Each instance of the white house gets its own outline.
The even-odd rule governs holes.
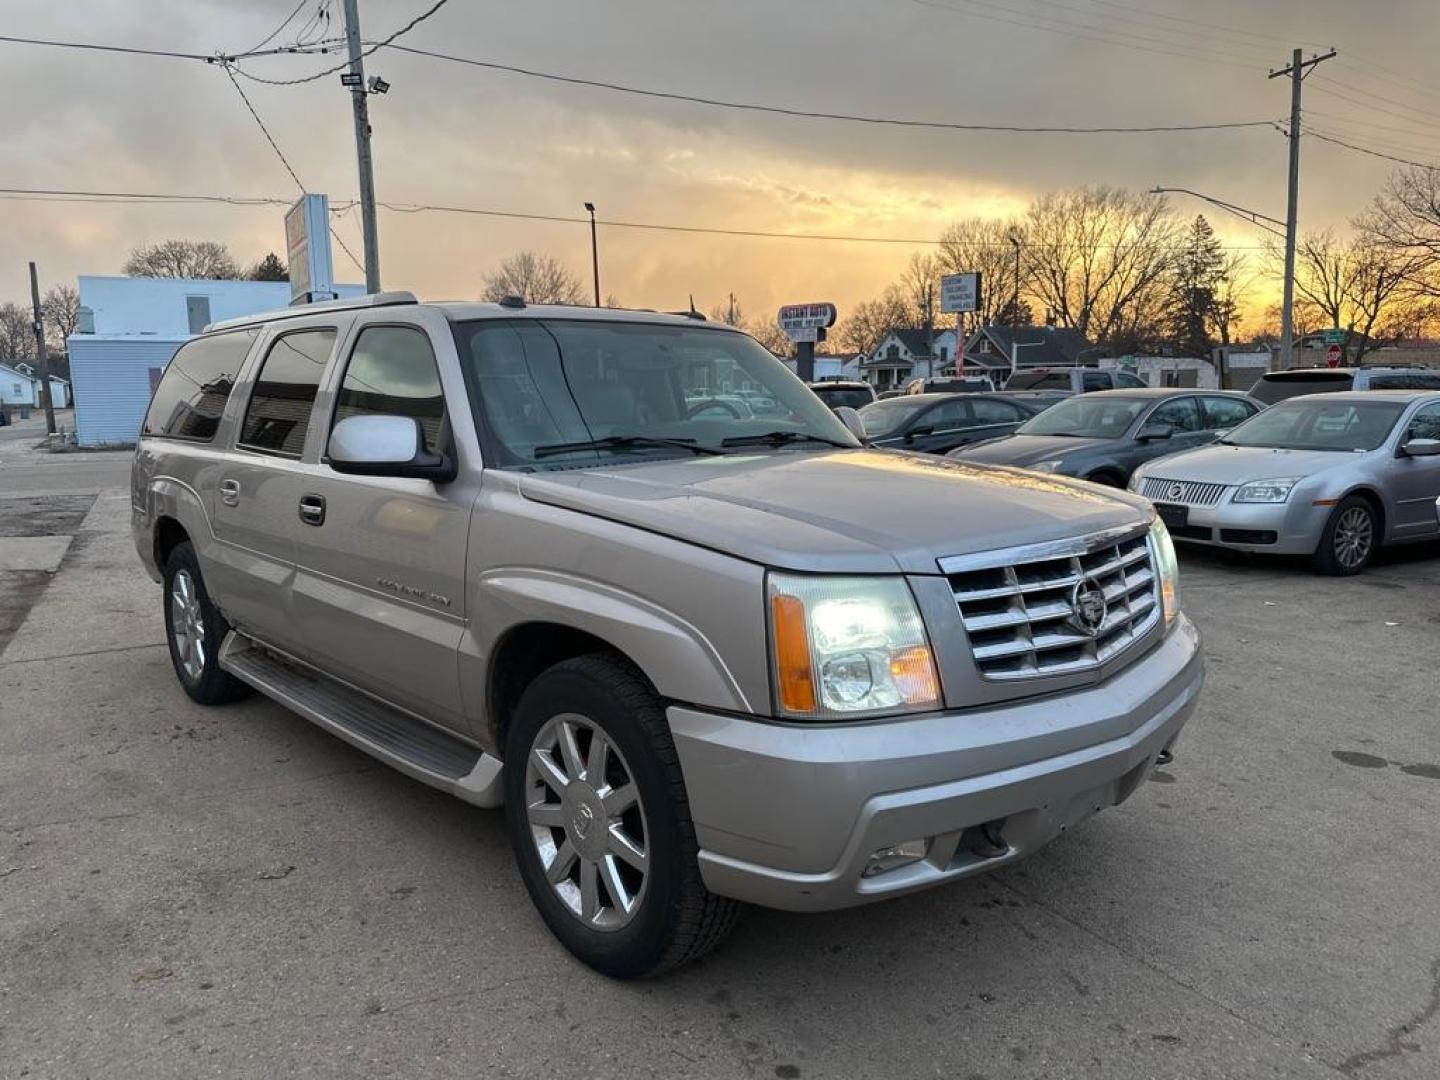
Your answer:
[[[68,341],[77,441],[83,445],[128,444],[136,439],[154,387],[163,369],[180,345],[212,322],[284,308],[290,303],[291,287],[288,282],[178,279],[86,275],[78,278],[81,309],[80,325]],[[341,298],[364,295],[363,285],[336,285]]]
[[[34,367],[26,362],[13,361],[0,363],[0,405],[43,407],[40,391],[41,380]],[[69,384],[65,379],[51,375],[50,380],[52,403],[55,408],[67,408],[69,403]]]
[[[912,378],[939,375],[953,358],[956,344],[955,330],[936,328],[932,341],[924,329],[895,329],[886,334],[860,366],[863,376],[879,389],[895,388],[903,385]]]

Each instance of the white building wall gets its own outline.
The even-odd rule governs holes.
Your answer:
[[[89,446],[133,443],[137,438],[151,395],[151,371],[161,371],[185,339],[181,337],[105,338],[89,335],[74,335],[68,341],[75,414],[75,427],[79,444]]]

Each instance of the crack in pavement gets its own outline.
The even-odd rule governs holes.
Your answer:
[[[167,647],[167,642],[158,642],[135,645],[118,646],[109,648],[11,660],[0,660],[0,668],[43,662],[83,657],[97,656],[112,653]]]
[[[1418,1043],[1404,1041],[1404,1037],[1440,1015],[1440,956],[1430,966],[1431,985],[1428,1000],[1414,1016],[1390,1028],[1383,1043],[1377,1048],[1352,1055],[1338,1065],[1339,1071],[1347,1076],[1352,1076],[1376,1062],[1398,1057],[1407,1052],[1418,1052],[1421,1048]]]

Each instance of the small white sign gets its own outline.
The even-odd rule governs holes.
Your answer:
[[[945,313],[971,313],[979,310],[981,294],[981,275],[978,271],[942,276],[940,294],[940,312]]]
[[[805,327],[786,328],[785,332],[790,341],[797,343],[808,342],[812,343],[819,342],[818,327]]]

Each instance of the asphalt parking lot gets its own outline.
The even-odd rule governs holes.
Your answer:
[[[1184,603],[1205,634],[1211,678],[1174,762],[1122,807],[1100,815],[1012,871],[870,908],[813,917],[754,911],[716,955],[659,981],[616,985],[578,966],[545,932],[513,870],[499,814],[473,809],[388,770],[263,698],[215,710],[193,706],[176,685],[162,641],[159,595],[130,550],[123,456],[44,460],[0,455],[0,554],[22,537],[65,537],[58,566],[0,578],[12,625],[0,669],[0,1075],[38,1077],[986,1077],[1426,1077],[1440,1076],[1440,677],[1440,548],[1403,551],[1358,579],[1318,579],[1298,564],[1182,551]]]

